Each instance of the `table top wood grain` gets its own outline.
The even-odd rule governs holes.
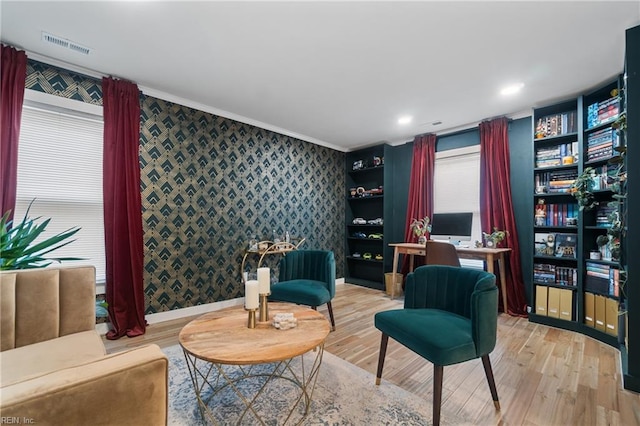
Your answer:
[[[233,307],[205,314],[188,323],[179,333],[179,341],[184,350],[197,358],[213,363],[239,365],[259,364],[280,361],[301,355],[324,343],[330,331],[330,325],[324,315],[310,308],[287,303],[271,302],[268,307],[271,320],[278,313],[293,313],[297,321],[297,327],[286,330],[275,329],[270,323],[257,323],[256,328],[250,330],[247,326],[248,312],[241,306]]]

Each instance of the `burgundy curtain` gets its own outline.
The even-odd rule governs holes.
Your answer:
[[[16,197],[18,148],[20,128],[26,76],[27,57],[24,51],[18,51],[11,47],[0,45],[1,51],[0,74],[1,81],[0,102],[0,185],[2,189],[0,196],[0,216],[4,214],[7,210],[11,210],[11,218],[15,209]]]
[[[107,339],[116,339],[125,335],[132,337],[144,334],[146,329],[144,314],[142,214],[141,203],[139,151],[139,130],[140,114],[139,93],[137,85],[129,82],[107,78],[102,79],[104,111],[103,189],[106,261],[106,297],[110,318],[113,328],[107,335]]]
[[[494,120],[481,123],[479,127],[480,135],[481,158],[480,169],[480,202],[482,231],[490,233],[494,227],[508,231],[505,246],[512,249],[511,253],[507,256],[506,283],[508,302],[509,307],[502,307],[504,312],[518,316],[526,316],[526,299],[522,275],[518,237],[512,203],[510,181],[510,159],[508,137],[508,120],[504,118],[499,118]],[[498,302],[502,305],[502,295]]]
[[[435,134],[418,135],[414,138],[413,153],[405,228],[405,242],[417,242],[417,238],[413,233],[410,226],[413,219],[420,219],[426,216],[431,218],[433,210],[433,185],[435,158],[436,138]],[[409,261],[408,256],[404,256],[402,271],[405,278],[409,270]],[[424,263],[422,257],[415,257],[414,262],[414,268]]]

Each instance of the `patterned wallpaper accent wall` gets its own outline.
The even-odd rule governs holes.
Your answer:
[[[290,235],[305,237],[303,248],[333,250],[337,261],[337,277],[344,276],[345,158],[344,153],[149,96],[141,95],[141,123],[140,152],[143,229],[144,233],[146,313],[153,313],[241,297],[244,291],[240,278],[240,264],[248,239],[254,234],[259,239],[270,239],[274,229],[280,234],[289,231]],[[27,71],[27,88],[101,105],[102,94],[99,80],[30,60]],[[274,268],[276,259],[270,261]]]
[[[183,106],[143,95],[142,106],[141,137],[142,191],[145,246],[147,312],[154,312],[239,297],[244,293],[239,267],[248,241],[254,233],[259,239],[271,239],[273,229],[281,236],[287,230],[291,235],[306,237],[305,248],[334,250],[337,259],[344,259],[344,157],[343,153]],[[344,276],[341,265],[337,276]]]

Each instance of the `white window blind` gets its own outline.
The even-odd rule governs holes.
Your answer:
[[[17,198],[14,221],[19,222],[23,218],[31,200],[36,199],[29,212],[29,217],[52,218],[42,239],[76,226],[82,229],[73,236],[76,241],[47,255],[47,257],[82,257],[81,261],[63,262],[63,265],[92,265],[96,267],[96,282],[105,282],[105,263],[102,182],[103,120],[101,116],[90,115],[85,112],[25,101],[23,109],[19,145],[17,189]],[[80,104],[76,101],[68,101],[69,105]]]
[[[472,234],[471,241],[462,243],[472,246],[476,240],[482,241],[480,217],[480,145],[437,152],[434,171],[434,213],[473,212]],[[483,262],[473,260],[461,259],[462,266],[482,268]]]

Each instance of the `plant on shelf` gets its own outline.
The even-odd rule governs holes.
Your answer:
[[[77,227],[68,229],[55,235],[40,241],[36,241],[43,233],[52,219],[46,219],[40,223],[35,223],[42,217],[28,218],[29,211],[35,199],[29,205],[21,222],[16,224],[9,220],[10,210],[4,213],[0,221],[0,270],[28,269],[45,267],[55,262],[78,260],[83,259],[70,257],[54,258],[44,257],[49,253],[69,244],[76,240],[67,240],[81,229]]]
[[[622,250],[626,233],[627,208],[626,204],[627,194],[627,184],[626,161],[627,148],[626,133],[627,128],[626,113],[626,99],[621,95],[621,111],[618,117],[611,126],[617,131],[621,144],[614,149],[615,155],[607,162],[611,165],[615,165],[615,172],[608,177],[608,182],[613,192],[613,200],[607,204],[614,208],[608,218],[610,226],[607,230],[607,236],[612,259],[619,263],[619,285],[622,301],[626,298],[625,292],[627,276],[626,273],[626,259]],[[614,94],[612,90],[612,96],[619,96],[617,89]]]
[[[483,232],[483,237],[485,241],[485,245],[490,248],[495,248],[509,235],[507,230],[500,230],[496,227],[493,227],[493,231],[490,233]]]
[[[576,179],[571,188],[571,194],[576,198],[580,210],[590,210],[599,204],[595,199],[592,191],[595,185],[595,180],[597,177],[595,169],[592,167],[586,167],[580,175]]]
[[[425,216],[424,218],[420,219],[413,219],[412,223],[411,223],[410,227],[413,233],[418,239],[418,244],[426,244],[426,234],[431,231],[431,226],[429,217]]]
[[[596,243],[598,247],[601,254],[601,258],[605,260],[609,260],[613,258],[612,252],[611,248],[612,248],[613,239],[608,235],[599,235],[596,239]]]

